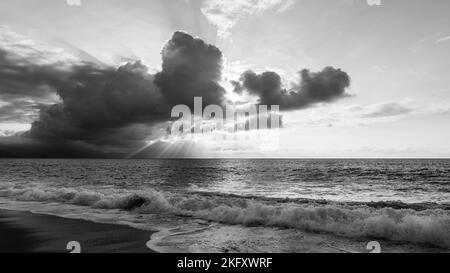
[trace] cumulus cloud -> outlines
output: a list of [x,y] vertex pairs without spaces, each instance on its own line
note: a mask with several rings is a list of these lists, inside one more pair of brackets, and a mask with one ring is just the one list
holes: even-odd
[[155,83],[161,90],[166,100],[172,105],[183,104],[193,106],[193,97],[198,96],[203,97],[203,103],[221,105],[223,104],[226,91],[219,83],[222,76],[222,53],[217,47],[208,44],[201,40],[183,32],[175,32],[172,38],[164,47],[162,53],[162,71],[155,75]]
[[[45,86],[55,91],[62,102],[45,107],[41,105],[32,106],[41,110],[38,118],[26,136],[41,139],[61,139],[85,142],[89,144],[109,144],[130,146],[135,145],[152,135],[150,128],[156,124],[170,120],[170,111],[173,106],[179,104],[192,105],[194,96],[202,96],[205,104],[223,104],[225,91],[218,83],[221,79],[222,61],[222,54],[219,49],[183,32],[176,32],[162,50],[162,71],[154,75],[150,74],[147,67],[139,61],[123,65],[117,69],[110,67],[102,67],[89,63],[75,65],[67,69],[61,70],[49,65],[23,64],[21,60],[6,58],[7,53],[3,51],[0,73],[5,77],[6,81],[2,81],[2,95],[13,94],[17,96],[36,96],[40,86]],[[16,114],[12,119],[17,118],[17,114],[9,107],[5,106],[1,109],[3,118]],[[143,123],[148,126],[136,126]],[[11,99],[8,104],[13,105]]]
[[139,123],[151,123],[167,119],[168,111],[164,104],[160,90],[153,84],[153,76],[148,73],[147,67],[140,62],[135,62],[124,65],[115,70],[111,68],[102,69],[89,66],[77,67],[72,70],[68,79],[78,79],[72,83],[69,82],[57,89],[57,93],[61,99],[61,103],[55,104],[41,111],[38,121],[34,122],[28,135],[34,138],[82,140],[89,143],[96,142],[99,138],[104,143],[108,143],[109,135],[114,134],[116,129]]
[[[3,80],[0,84],[0,122],[33,122],[30,130],[20,136],[3,138],[0,148],[3,154],[22,156],[57,157],[121,157],[126,156],[149,143],[162,138],[167,134],[167,127],[171,120],[170,113],[173,106],[183,104],[193,107],[194,97],[202,97],[204,105],[214,104],[224,106],[226,91],[220,84],[222,77],[223,54],[218,48],[188,34],[183,32],[176,32],[163,48],[161,55],[162,59],[161,71],[155,74],[150,73],[148,67],[140,61],[126,63],[117,68],[89,62],[70,62],[61,66],[56,63],[33,61],[16,52],[0,49],[0,76]],[[300,109],[319,102],[329,102],[346,95],[345,91],[351,81],[346,73],[338,69],[327,67],[322,71],[315,73],[306,70],[300,71],[300,80],[289,92],[283,88],[280,76],[272,71],[259,74],[249,71],[244,73],[239,81],[234,82],[236,91],[250,93],[259,98],[260,103],[270,105],[279,104],[282,110]],[[140,151],[139,155],[151,156],[160,151],[151,147]],[[5,132],[3,136],[10,136],[11,132]]]
[[21,98],[25,96],[33,98],[42,98],[47,96],[54,91],[51,87],[65,83],[67,79],[66,71],[60,70],[58,66],[42,64],[37,64],[32,62],[27,58],[20,57],[13,52],[10,52],[0,48],[0,78],[2,79],[0,83],[1,93],[2,98],[17,97]]
[[[61,147],[73,147],[73,150],[91,151],[89,155],[98,151],[109,151],[116,155],[144,145],[148,140],[157,138],[166,132],[167,122],[171,120],[170,111],[174,105],[185,104],[192,106],[194,96],[202,96],[205,104],[223,104],[225,91],[220,85],[222,66],[222,54],[219,49],[183,32],[176,32],[163,48],[162,55],[162,71],[156,74],[149,73],[148,67],[139,61],[127,63],[117,68],[101,66],[93,63],[78,63],[62,69],[54,65],[32,63],[4,50],[0,51],[0,73],[3,78],[0,95],[6,99],[0,106],[0,111],[3,121],[24,119],[30,109],[37,109],[39,113],[30,130],[23,135],[23,140],[29,139],[36,140],[32,143],[41,147],[30,148],[24,150],[41,152],[42,147],[47,147],[50,142]],[[60,101],[49,105],[36,103],[37,99],[44,97],[49,93],[55,93]],[[27,105],[21,104],[14,99],[34,97]],[[60,149],[50,149],[50,155],[59,156]],[[39,92],[44,86],[46,91]],[[66,156],[70,156],[69,149]]]
[[58,99],[55,95],[55,87],[61,85],[67,81],[67,70],[69,67],[81,63],[76,57],[60,48],[51,46],[34,40],[18,34],[13,31],[10,28],[0,25],[0,123],[22,123],[29,124],[37,118],[41,109],[48,105],[55,103]]
[[54,87],[59,86],[67,82],[68,71],[71,67],[83,65],[83,61],[73,54],[65,49],[47,44],[16,33],[8,27],[0,25],[0,100],[24,99],[33,100],[40,104],[51,103],[55,102]]
[[294,84],[293,88],[288,91],[282,85],[281,77],[276,72],[266,72],[259,74],[252,71],[243,72],[239,81],[232,82],[235,88],[235,92],[240,93],[246,91],[253,95],[259,96],[260,104],[267,105],[279,105],[281,110],[293,110],[305,108],[314,104],[330,102],[349,95],[345,92],[350,85],[351,80],[349,75],[342,70],[331,67],[325,67],[322,71],[316,72],[312,72],[306,69],[299,72],[300,77],[299,82]]

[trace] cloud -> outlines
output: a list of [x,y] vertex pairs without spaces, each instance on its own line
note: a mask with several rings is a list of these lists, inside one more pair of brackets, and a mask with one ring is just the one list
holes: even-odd
[[383,103],[369,106],[364,109],[363,113],[361,113],[361,117],[366,118],[377,118],[390,117],[402,115],[410,113],[414,111],[415,109],[409,106],[405,105],[401,103],[393,102],[386,102],[388,103]]
[[82,61],[72,54],[61,48],[52,46],[32,39],[16,33],[6,26],[0,26],[0,123],[13,122],[30,123],[38,117],[39,111],[47,105],[57,102],[57,98],[55,95],[56,87],[62,86],[71,80],[67,77],[72,74],[68,72],[73,66],[82,66]]
[[168,109],[159,90],[153,82],[154,77],[148,73],[147,67],[140,62],[126,64],[115,70],[111,68],[102,69],[90,66],[75,67],[67,79],[77,78],[76,82],[69,82],[57,89],[57,93],[61,99],[61,103],[55,104],[41,111],[38,121],[34,122],[31,129],[27,135],[32,138],[49,139],[63,139],[77,141],[82,141],[97,145],[99,141],[104,144],[123,145],[124,141],[116,141],[117,137],[112,137],[131,125],[141,123],[154,123],[165,120],[169,117]]
[[[14,54],[3,50],[0,55],[0,73],[5,79],[2,83],[0,95],[7,98],[0,106],[0,111],[3,121],[16,121],[25,119],[32,108],[39,111],[37,119],[29,131],[24,134],[22,140],[30,139],[30,145],[23,145],[20,154],[28,154],[27,151],[36,151],[43,156],[59,156],[63,150],[57,148],[46,151],[51,142],[60,147],[71,147],[64,156],[71,157],[71,151],[83,151],[89,156],[100,151],[103,157],[108,150],[111,155],[125,154],[145,144],[147,140],[161,138],[166,132],[167,122],[171,120],[170,111],[174,105],[185,104],[192,106],[194,96],[202,96],[205,104],[223,104],[225,91],[220,85],[222,66],[222,54],[219,49],[183,32],[176,32],[163,48],[162,55],[162,71],[154,75],[150,73],[148,67],[139,61],[128,63],[116,68],[89,63],[80,63],[61,69],[52,65],[31,63],[18,57],[9,58]],[[33,103],[53,91],[57,94],[60,102],[49,105]],[[16,98],[30,98],[35,99],[20,105]],[[45,93],[38,93],[45,86]],[[31,144],[39,146],[31,149]],[[73,152],[75,157],[81,153]]]
[[[205,104],[223,104],[225,91],[218,83],[221,79],[222,55],[219,49],[185,33],[176,32],[164,48],[162,54],[162,71],[154,75],[150,74],[147,67],[141,62],[128,63],[116,69],[109,67],[101,67],[88,63],[77,65],[65,70],[58,70],[52,66],[31,64],[21,65],[21,60],[1,59],[2,67],[8,67],[8,71],[4,70],[11,87],[2,89],[2,95],[13,93],[18,96],[35,96],[39,86],[46,86],[55,91],[62,102],[46,107],[40,106],[41,109],[38,120],[34,122],[31,129],[26,135],[31,138],[48,139],[62,139],[74,141],[81,141],[92,144],[133,146],[132,140],[137,144],[151,135],[148,128],[156,124],[170,120],[170,111],[173,106],[179,104],[192,105],[194,96],[202,96]],[[11,112],[4,113],[3,117],[12,116]],[[146,128],[135,126],[138,124],[147,124]],[[8,111],[5,105],[1,109]],[[130,134],[122,133],[131,130]]]
[[443,37],[437,40],[436,39],[436,44],[448,41],[450,40],[450,36],[446,36],[448,37]]
[[[150,73],[148,67],[140,61],[129,62],[116,68],[95,63],[80,61],[60,66],[56,63],[35,62],[7,50],[0,49],[0,75],[3,79],[0,85],[0,106],[1,122],[28,122],[35,120],[28,131],[18,136],[11,136],[11,132],[3,130],[3,136],[0,146],[0,153],[22,157],[125,157],[138,151],[139,156],[151,157],[155,152],[168,151],[174,145],[161,142],[167,134],[167,127],[171,121],[170,113],[173,106],[183,104],[193,107],[194,96],[202,96],[204,105],[214,104],[224,106],[226,91],[220,84],[222,78],[223,54],[218,48],[188,34],[183,32],[175,32],[172,37],[163,47],[161,71],[155,74]],[[300,71],[300,80],[289,92],[283,89],[280,76],[273,72],[266,72],[259,75],[250,71],[244,73],[240,80],[235,82],[236,90],[250,93],[267,105],[280,104],[282,110],[289,110],[305,108],[319,102],[328,102],[346,96],[345,89],[350,85],[350,79],[346,73],[338,69],[328,67],[316,74],[306,70]],[[156,141],[161,149],[147,145]],[[53,101],[49,104],[51,95]]]
[[277,13],[281,13],[287,11],[294,5],[295,5],[295,1],[293,0],[285,0],[287,1],[283,1],[279,6],[277,10]]
[[68,80],[66,71],[60,70],[58,66],[50,65],[41,65],[30,62],[28,58],[23,58],[18,56],[13,53],[4,50],[0,48],[0,78],[2,79],[0,83],[1,93],[1,97],[18,97],[22,98],[23,96],[35,98],[40,98],[47,97],[50,93],[54,91],[51,87],[63,84]]
[[192,106],[195,95],[203,97],[203,103],[207,105],[210,104],[222,105],[225,100],[225,89],[219,83],[222,77],[222,53],[217,47],[207,44],[201,39],[192,37],[192,36],[183,32],[175,32],[172,38],[164,47],[162,53],[162,71],[155,75],[155,83],[161,90],[167,102],[172,105],[183,104]]
[[27,63],[32,63],[36,65],[51,65],[68,66],[76,64],[80,62],[80,59],[75,55],[63,48],[47,44],[22,35],[15,32],[8,26],[0,25],[0,48],[19,59],[26,60]]
[[351,127],[364,126],[372,124],[395,122],[404,119],[409,119],[413,117],[426,116],[446,115],[450,113],[450,106],[447,104],[423,104],[410,99],[404,99],[399,101],[394,101],[384,102],[366,105],[332,105],[313,107],[302,110],[301,115],[295,113],[285,113],[285,118],[289,120],[288,127],[296,126],[309,127],[339,127],[346,126]]
[[30,128],[31,127],[30,124],[16,123],[0,122],[0,137],[5,137],[19,135],[24,132],[28,131]]
[[20,98],[15,98],[10,100],[2,105],[0,102],[0,124],[10,122],[28,124],[32,123],[38,116],[40,110],[44,108],[47,104],[40,103],[32,100]]
[[322,71],[316,72],[312,72],[306,69],[299,72],[300,77],[299,82],[294,84],[293,88],[288,91],[283,88],[281,78],[276,72],[266,72],[259,74],[252,71],[244,72],[241,76],[240,81],[234,81],[235,92],[240,93],[246,91],[253,95],[259,96],[259,103],[265,105],[279,105],[281,110],[293,110],[305,108],[318,103],[326,103],[349,96],[345,91],[350,85],[350,76],[344,71],[330,67],[325,67]]
[[225,39],[229,38],[231,35],[231,31],[238,22],[252,15],[258,14],[270,9],[276,9],[275,12],[283,12],[289,9],[294,3],[292,0],[208,0],[203,2],[202,12],[207,18],[217,26],[219,36]]
[[55,140],[51,142],[43,140],[28,138],[21,136],[14,136],[10,137],[2,137],[0,144],[0,157],[37,158],[118,158],[122,156],[122,153],[111,150],[106,150],[101,147],[90,146],[82,142],[71,142],[64,140]]

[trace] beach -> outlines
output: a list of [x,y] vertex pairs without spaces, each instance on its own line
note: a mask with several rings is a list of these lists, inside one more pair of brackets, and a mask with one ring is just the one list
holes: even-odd
[[[367,248],[368,240],[363,239],[357,240],[325,234],[286,229],[253,228],[251,234],[244,226],[213,225],[202,228],[191,228],[181,227],[174,229],[154,232],[142,230],[119,224],[105,224],[79,219],[72,219],[37,213],[0,209],[0,253],[71,253],[73,249],[67,249],[68,243],[74,241],[80,243],[80,253],[194,253],[198,252],[215,253],[372,253],[371,249]],[[395,243],[382,240],[380,252],[385,253],[446,253],[446,249],[400,243]]]
[[68,219],[59,217],[20,211],[4,210],[0,210],[0,253],[28,252],[37,253],[68,253],[72,251],[66,249],[68,242],[75,241],[80,243],[82,253],[152,253],[153,251],[146,247],[146,243],[150,238],[151,232],[141,230],[121,225],[105,224],[76,219]]

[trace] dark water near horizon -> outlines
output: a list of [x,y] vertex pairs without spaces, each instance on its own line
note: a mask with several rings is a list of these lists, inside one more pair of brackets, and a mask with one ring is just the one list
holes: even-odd
[[281,159],[271,160],[245,159],[165,160],[101,160],[17,159],[15,160],[0,160],[0,181],[22,184],[37,183],[43,185],[65,187],[114,187],[126,189],[138,189],[148,187],[173,191],[193,191],[275,198],[299,198],[365,202],[390,201],[400,201],[406,203],[446,203],[450,202],[450,160],[442,159],[385,159]]
[[143,222],[142,217],[164,216],[164,221],[172,217],[181,216],[229,225],[279,227],[329,233],[352,238],[357,238],[366,236],[413,243],[424,243],[450,249],[450,160],[442,159],[266,159],[157,160],[81,160],[39,159],[0,159],[0,207],[47,210],[47,212],[64,216],[80,215],[96,220],[118,221],[120,214],[120,223],[154,226],[155,220]]

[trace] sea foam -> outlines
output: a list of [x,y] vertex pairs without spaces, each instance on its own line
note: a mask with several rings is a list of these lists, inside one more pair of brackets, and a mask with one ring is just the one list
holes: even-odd
[[413,209],[398,209],[387,207],[373,207],[362,204],[355,205],[328,203],[300,203],[265,199],[261,200],[234,196],[224,196],[204,195],[196,193],[167,193],[151,190],[99,190],[68,188],[56,188],[35,186],[29,187],[14,187],[3,185],[0,189],[0,197],[24,201],[56,202],[102,209],[117,209],[124,210],[139,214],[166,214],[176,216],[192,217],[232,225],[255,226],[265,226],[269,227],[299,229],[312,232],[323,232],[351,238],[363,238],[368,237],[403,242],[428,244],[434,246],[450,249],[450,216],[447,209],[430,209],[417,211]]

